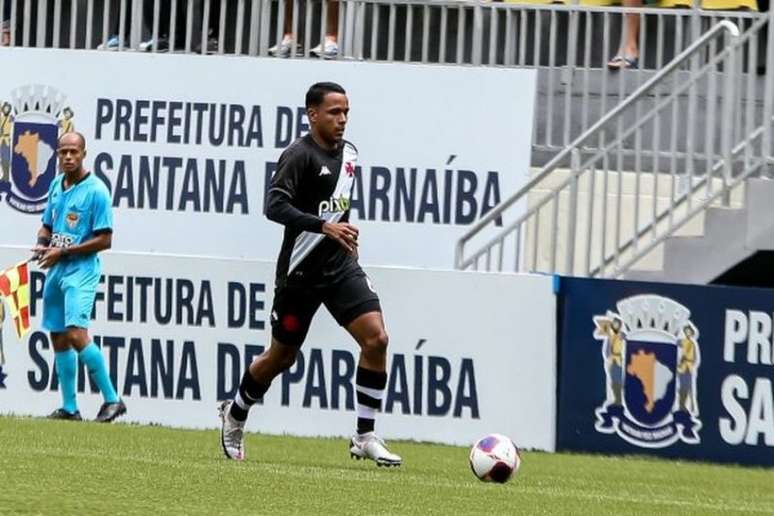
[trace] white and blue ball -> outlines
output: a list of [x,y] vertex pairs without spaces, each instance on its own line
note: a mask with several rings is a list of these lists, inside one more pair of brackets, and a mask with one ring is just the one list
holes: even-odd
[[521,464],[520,452],[511,439],[501,434],[490,434],[478,440],[471,449],[469,459],[471,469],[479,480],[490,482],[505,483],[515,475]]

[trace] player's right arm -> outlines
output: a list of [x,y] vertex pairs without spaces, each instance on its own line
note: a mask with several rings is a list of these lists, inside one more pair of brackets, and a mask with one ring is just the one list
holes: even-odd
[[[42,225],[38,231],[36,244],[32,250],[34,259],[37,260],[46,253],[50,246],[53,224],[53,208],[50,202],[47,204],[42,217]],[[51,198],[51,191],[53,187],[53,181],[52,185],[49,189],[49,198]]]
[[267,198],[266,215],[270,220],[299,231],[322,233],[336,241],[350,254],[356,254],[358,230],[355,226],[348,223],[334,223],[328,222],[313,214],[305,212],[297,208],[293,202],[297,197],[301,188],[301,180],[306,158],[300,150],[291,148],[283,153],[280,158],[277,171],[272,179]]

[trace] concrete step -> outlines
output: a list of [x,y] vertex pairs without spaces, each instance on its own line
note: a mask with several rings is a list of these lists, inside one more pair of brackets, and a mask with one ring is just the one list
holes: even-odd
[[774,250],[774,181],[766,179],[748,179],[744,191],[744,201],[742,206],[724,207],[712,206],[706,210],[704,220],[704,230],[702,234],[693,236],[677,235],[667,238],[663,244],[664,258],[662,270],[632,270],[625,275],[625,279],[701,284],[708,283],[756,252],[763,250]]

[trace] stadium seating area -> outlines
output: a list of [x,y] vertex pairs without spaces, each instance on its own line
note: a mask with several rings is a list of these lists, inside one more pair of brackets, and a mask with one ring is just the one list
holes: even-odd
[[[130,47],[130,34],[136,30],[140,40],[134,47],[139,50],[166,51],[170,49],[169,34],[171,25],[175,25],[176,39],[171,46],[174,50],[211,53],[231,53],[234,48],[234,41],[239,31],[236,4],[217,0],[177,0],[169,1],[147,0],[100,2],[81,0],[66,4],[47,2],[43,4],[27,3],[21,0],[0,0],[2,10],[2,37],[0,45],[9,45],[12,32],[15,36],[14,45],[53,46],[72,46],[73,40],[76,47],[114,49],[119,47],[119,33],[125,37],[120,47]],[[587,0],[501,0],[491,4],[535,6],[546,5],[578,5],[593,7],[639,7],[693,9],[706,13],[721,11],[732,13],[768,11],[768,0],[657,0],[653,1]],[[268,39],[272,42],[279,41],[277,24],[282,22],[285,35],[292,34],[292,2],[286,2],[284,16],[280,17],[276,6],[270,10],[272,33]],[[90,19],[93,27],[92,42],[83,41],[84,34],[79,33],[70,39],[69,30],[83,31]],[[330,26],[325,31],[335,42],[337,17],[329,16]],[[56,18],[60,18],[60,42],[53,41],[52,29]],[[314,13],[314,32],[319,25],[319,2],[313,2],[316,6],[306,15]],[[38,42],[41,32],[34,26],[44,24],[45,42]],[[339,3],[328,0],[328,13],[338,9]],[[246,18],[250,15],[250,2],[240,8],[246,11],[240,15]],[[396,28],[397,39],[405,35],[405,30],[399,23]],[[362,22],[366,24],[366,30],[370,29],[370,22],[377,23],[368,16]],[[151,42],[153,30],[158,30],[159,42]],[[41,6],[47,10],[47,17],[41,17],[37,11]],[[386,32],[381,23],[377,28],[379,33]],[[242,39],[248,39],[253,31],[247,31]],[[30,23],[33,27],[24,32]],[[121,4],[126,9],[121,14]],[[176,13],[173,21],[171,10]],[[208,40],[202,45],[202,38]]]

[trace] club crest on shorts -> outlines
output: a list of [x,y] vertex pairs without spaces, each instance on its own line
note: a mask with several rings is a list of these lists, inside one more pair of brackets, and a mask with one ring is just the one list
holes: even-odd
[[8,101],[0,101],[0,200],[5,200],[12,208],[25,213],[41,213],[45,208],[49,187],[57,172],[57,161],[56,152],[58,139],[61,134],[75,130],[73,110],[65,105],[66,96],[54,87],[42,85],[27,85],[12,90]]
[[632,444],[648,448],[664,448],[678,441],[694,445],[700,442],[698,432],[701,428],[696,392],[700,354],[698,341],[699,331],[690,320],[690,311],[678,302],[662,296],[647,294],[622,299],[616,303],[617,312],[608,310],[606,314],[594,317],[594,339],[602,341],[602,362],[607,378],[606,399],[596,411],[596,430],[602,433],[615,434]]

